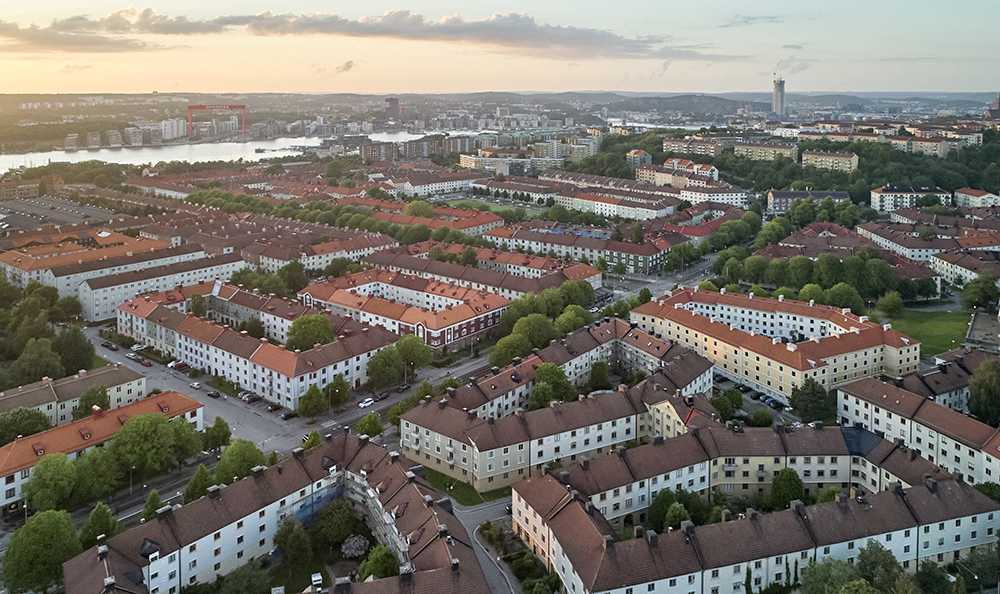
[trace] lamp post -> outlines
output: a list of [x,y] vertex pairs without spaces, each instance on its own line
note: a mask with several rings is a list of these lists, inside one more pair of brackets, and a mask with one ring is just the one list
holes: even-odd
[[22,505],[24,512],[25,522],[26,524],[28,516],[27,513],[27,504],[25,501]]

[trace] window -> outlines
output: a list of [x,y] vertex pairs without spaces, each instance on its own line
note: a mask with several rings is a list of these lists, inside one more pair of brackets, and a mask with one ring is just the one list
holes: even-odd
[[264,532],[266,528],[266,524],[261,524],[259,527],[259,533],[263,533]]
[[189,569],[195,569],[197,566],[197,559],[193,560],[189,563]]

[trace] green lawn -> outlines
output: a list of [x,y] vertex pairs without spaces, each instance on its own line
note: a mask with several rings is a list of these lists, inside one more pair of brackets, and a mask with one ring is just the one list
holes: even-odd
[[461,505],[470,506],[476,505],[484,502],[484,498],[468,483],[462,482],[429,468],[425,467],[425,475],[427,479],[435,488],[453,499]]
[[907,309],[900,314],[891,318],[892,328],[921,342],[921,355],[935,355],[961,346],[967,331],[971,314],[963,312],[931,312]]
[[108,365],[108,361],[103,358],[99,356],[95,355],[90,366],[89,370],[96,369]]
[[330,587],[333,583],[327,572],[323,563],[314,553],[309,559],[297,564],[290,574],[287,568],[280,564],[270,570],[271,578],[270,587],[285,586],[285,592],[301,592],[310,586],[311,574],[320,572],[323,576],[323,586]]

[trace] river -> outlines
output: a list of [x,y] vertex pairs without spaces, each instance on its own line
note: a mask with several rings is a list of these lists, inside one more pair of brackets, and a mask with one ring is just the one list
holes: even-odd
[[[247,142],[232,142],[134,147],[125,147],[118,149],[104,148],[96,150],[56,151],[0,155],[0,174],[12,168],[23,166],[30,167],[46,165],[51,162],[78,162],[94,160],[133,165],[175,161],[197,162],[202,161],[234,160],[255,161],[272,157],[296,154],[295,146],[318,146],[322,140],[318,137],[298,137],[267,140],[251,140]],[[400,142],[424,137],[404,132],[379,132],[367,134],[373,142]],[[257,148],[265,149],[266,153],[256,153]]]

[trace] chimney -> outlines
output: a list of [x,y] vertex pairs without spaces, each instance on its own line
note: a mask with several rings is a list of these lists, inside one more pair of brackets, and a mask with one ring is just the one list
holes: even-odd
[[658,435],[653,438],[653,445],[661,445],[664,443],[664,439],[662,435]]
[[823,423],[820,421],[816,421],[814,424],[814,430],[821,431],[823,430]]
[[644,536],[644,530],[642,526],[635,526],[634,529],[634,538],[637,540],[642,539]]
[[107,545],[100,545],[97,549],[98,557],[98,561],[102,561],[106,559],[108,551]]
[[349,577],[339,577],[336,578],[333,592],[336,594],[344,594],[351,591],[351,581]]
[[692,521],[686,520],[681,523],[681,529],[685,535],[685,537],[689,539],[694,536],[695,526]]
[[756,521],[757,517],[757,512],[755,509],[751,508],[747,508],[746,512],[746,516],[752,521]]
[[582,470],[588,470],[589,468],[589,458],[585,456],[582,456],[580,462],[580,466]]
[[849,500],[848,496],[842,493],[837,493],[835,497],[836,504],[843,506],[847,506]]
[[960,472],[955,472],[954,475],[955,481],[960,484],[964,482],[964,473]]
[[166,520],[169,515],[170,515],[172,511],[172,507],[170,505],[166,505],[156,510],[157,519],[162,520]]
[[221,486],[217,485],[211,485],[207,490],[209,498],[216,498],[220,495]]
[[727,509],[724,509],[721,514],[722,518],[721,518],[723,523],[731,521],[732,517],[731,511]]
[[596,509],[595,505],[590,501],[588,501],[587,504],[587,514],[593,517],[595,515]]
[[658,536],[656,532],[652,530],[647,530],[644,535],[648,546],[651,548],[657,548],[658,544]]
[[262,478],[264,470],[266,470],[266,466],[256,466],[251,469],[254,478],[257,479]]
[[112,594],[117,591],[116,582],[115,576],[108,576],[104,578],[104,585],[103,594]]
[[604,542],[604,548],[607,549],[613,548],[613,537],[609,535],[605,535],[603,536]]
[[398,462],[400,457],[399,453],[395,451],[391,452],[390,453],[390,462],[394,464]]
[[451,568],[453,572],[458,572],[460,567],[460,563],[458,559],[452,557],[451,562]]
[[617,453],[619,457],[624,458],[626,455],[626,448],[622,446],[621,446],[617,448]]
[[796,514],[803,518],[807,517],[806,516],[804,503],[800,500],[795,500],[791,502],[791,507],[795,510]]
[[[399,580],[401,584],[408,584],[412,582],[413,571],[411,565],[405,565],[399,567]],[[341,579],[349,580],[349,578],[343,578],[338,578],[338,582]]]
[[937,483],[935,479],[928,477],[926,477],[924,482],[926,487],[931,493],[935,493],[937,490]]

